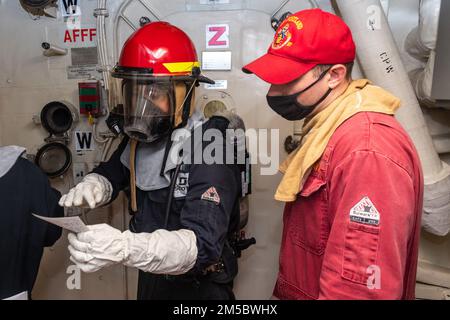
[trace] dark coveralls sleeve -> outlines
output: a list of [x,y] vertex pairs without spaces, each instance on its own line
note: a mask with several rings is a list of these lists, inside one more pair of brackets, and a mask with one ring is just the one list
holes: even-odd
[[[35,176],[34,182],[31,186],[33,190],[29,195],[31,201],[30,205],[31,212],[41,216],[52,217],[64,217],[64,208],[59,206],[58,202],[62,194],[57,190],[51,187],[47,176],[38,169],[30,164],[27,163],[23,165],[29,166],[30,175]],[[43,246],[48,247],[54,245],[57,240],[61,237],[62,229],[56,225],[50,224],[40,220],[34,219],[33,218],[31,227],[33,231],[37,228],[40,229],[43,224],[45,224],[45,233],[43,241]],[[28,161],[23,159],[19,159],[19,161]]]
[[62,232],[61,228],[34,217],[32,213],[48,217],[63,217],[64,209],[58,205],[61,194],[56,190],[52,188],[46,175],[32,163],[19,157],[13,167],[0,180],[1,199],[3,207],[0,211],[0,255],[0,299],[6,298],[25,291],[30,295],[37,276],[44,247],[51,246],[58,240]]
[[120,158],[129,141],[129,138],[125,136],[121,142],[108,161],[100,163],[100,165],[93,170],[92,173],[96,173],[103,176],[108,179],[112,186],[113,191],[112,196],[110,202],[114,201],[117,197],[120,191],[123,190],[129,186],[129,178],[130,174],[128,169],[122,164]]

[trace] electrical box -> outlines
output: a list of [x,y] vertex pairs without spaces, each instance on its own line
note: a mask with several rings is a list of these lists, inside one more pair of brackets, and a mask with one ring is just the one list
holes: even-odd
[[79,90],[80,114],[96,117],[100,115],[100,87],[99,82],[81,82],[78,84]]

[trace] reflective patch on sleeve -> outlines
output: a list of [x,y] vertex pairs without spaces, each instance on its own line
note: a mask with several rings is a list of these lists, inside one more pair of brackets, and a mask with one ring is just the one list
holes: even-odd
[[189,185],[188,186],[189,176],[189,172],[180,172],[177,178],[177,181],[175,187],[174,194],[174,198],[181,198],[186,197]]
[[369,225],[379,226],[380,216],[378,211],[370,199],[366,196],[358,202],[355,206],[351,208],[350,213],[350,220],[354,222]]
[[213,202],[217,204],[217,205],[220,204],[220,197],[215,187],[210,187],[209,189],[202,194],[201,199],[204,200]]

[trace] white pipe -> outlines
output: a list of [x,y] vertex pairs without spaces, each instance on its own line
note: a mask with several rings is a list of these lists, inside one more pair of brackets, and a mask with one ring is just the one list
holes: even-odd
[[424,105],[430,107],[436,107],[436,103],[431,97],[434,67],[435,65],[435,51],[437,39],[439,21],[441,4],[441,0],[422,0],[420,3],[419,26],[411,31],[407,38],[405,46],[408,53],[413,56],[422,59],[428,59],[428,61],[425,68],[417,70],[411,73],[411,81],[413,82],[416,94],[419,100]]
[[398,110],[396,117],[411,137],[418,151],[423,167],[425,184],[424,211],[422,222],[425,229],[437,235],[444,235],[450,231],[450,171],[448,166],[441,161],[435,149],[414,91],[402,62],[391,31],[379,0],[336,0],[341,14],[351,29],[357,46],[357,54],[365,75],[376,84],[380,85],[400,98],[403,106]]
[[437,108],[436,101],[431,97],[434,68],[436,51],[432,51],[427,53],[429,56],[428,61],[425,68],[421,68],[413,70],[409,73],[409,76],[414,88],[417,97],[423,107]]
[[441,4],[441,0],[420,0],[419,23],[419,36],[421,44],[429,50],[435,50],[436,46],[440,13]]
[[97,123],[94,123],[93,126],[93,135],[94,139],[98,144],[102,144],[106,143],[108,138],[103,138],[102,140],[99,136],[97,128]]
[[316,0],[309,0],[309,1],[311,8],[319,8],[319,5]]
[[[109,14],[106,8],[106,0],[98,0],[97,4],[97,8],[94,12],[94,16],[96,17],[97,37],[98,57],[103,78],[103,86],[105,90],[102,93],[102,105],[106,106],[107,117],[109,114],[109,108],[108,104],[110,100],[109,97],[105,97],[103,93],[110,94],[109,85],[109,62],[107,50],[105,19]],[[93,130],[93,135],[96,142],[100,144],[104,144],[110,141],[111,139],[108,134],[97,134],[97,125],[98,124],[94,123]],[[103,161],[105,156],[105,149],[107,153],[107,146],[104,146],[104,151],[101,156],[101,160]],[[99,135],[104,136],[102,140]]]
[[105,19],[108,15],[108,12],[106,8],[106,0],[97,0],[97,8],[94,12],[94,16],[96,17],[97,37],[98,55],[101,69],[103,77],[103,85],[105,90],[109,91],[109,61],[107,51],[107,47],[105,25]]

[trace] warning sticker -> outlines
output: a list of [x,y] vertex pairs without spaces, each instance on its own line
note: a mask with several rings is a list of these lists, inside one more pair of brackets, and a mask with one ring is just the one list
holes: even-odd
[[350,211],[350,220],[358,223],[370,225],[379,225],[380,215],[378,211],[370,199],[366,196],[357,203]]
[[98,79],[100,74],[97,69],[98,60],[97,51],[97,47],[88,47],[86,48],[71,48],[71,54],[72,66],[67,66],[67,73],[68,79]]
[[67,76],[69,80],[76,79],[95,79],[99,77],[99,73],[97,70],[97,66],[93,65],[80,65],[76,66],[68,66],[67,69]]

